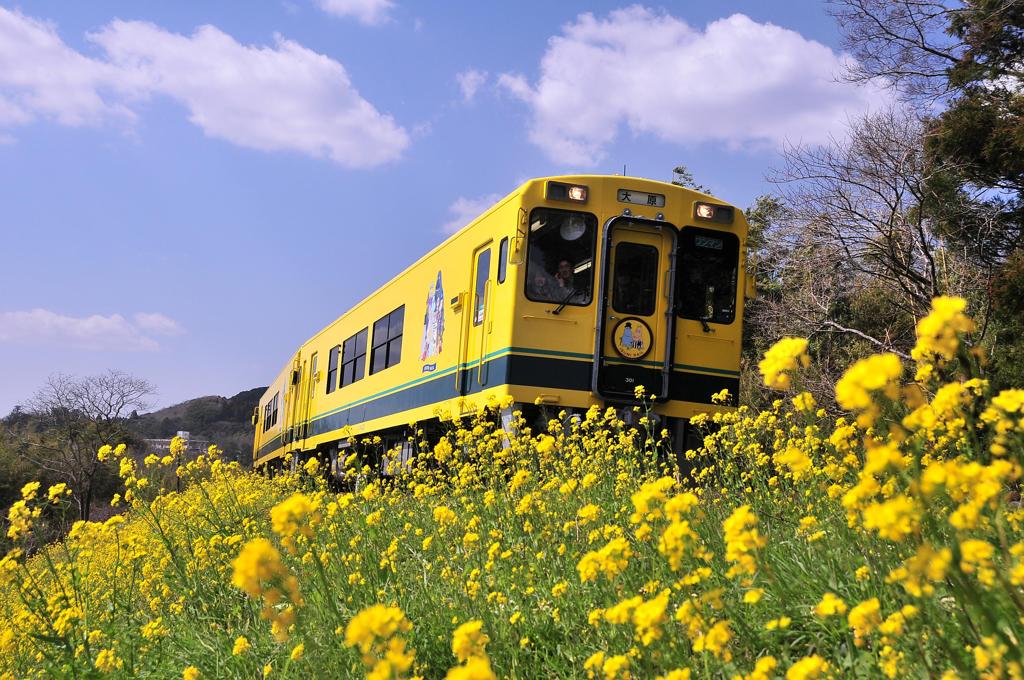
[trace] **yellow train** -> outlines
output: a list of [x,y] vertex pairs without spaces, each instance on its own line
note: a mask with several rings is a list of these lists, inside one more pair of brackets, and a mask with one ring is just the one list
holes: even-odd
[[744,296],[753,289],[745,267],[747,225],[742,211],[702,193],[671,184],[623,176],[572,175],[529,180],[300,346],[272,382],[254,413],[254,467],[276,466],[290,453],[294,462],[312,454],[335,461],[352,438],[378,434],[387,445],[405,441],[411,423],[428,427],[447,415],[474,412],[482,402],[513,403],[503,416],[515,409],[580,412],[593,405],[622,407],[630,413],[638,385],[656,399],[653,411],[680,451],[688,435],[687,421],[696,413],[714,410],[710,396],[724,388],[737,395]]

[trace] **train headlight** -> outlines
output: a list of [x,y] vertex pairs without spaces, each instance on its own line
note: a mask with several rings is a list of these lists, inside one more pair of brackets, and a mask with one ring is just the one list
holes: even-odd
[[708,220],[719,223],[728,224],[733,223],[733,208],[728,206],[710,204],[699,202],[695,204],[695,216],[700,219]]
[[550,200],[565,201],[579,203],[586,203],[588,196],[588,187],[584,185],[571,185],[558,182],[547,182],[546,198]]

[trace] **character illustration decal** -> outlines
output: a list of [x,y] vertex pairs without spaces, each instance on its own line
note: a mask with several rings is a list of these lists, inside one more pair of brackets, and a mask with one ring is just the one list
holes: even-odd
[[445,301],[442,283],[442,276],[439,270],[434,286],[429,289],[427,299],[423,335],[421,346],[420,360],[424,361],[439,354],[442,350],[442,345],[444,326],[444,307]]
[[634,317],[622,320],[616,326],[612,335],[612,342],[617,352],[626,359],[639,359],[643,357],[649,352],[652,342],[651,330],[643,320]]

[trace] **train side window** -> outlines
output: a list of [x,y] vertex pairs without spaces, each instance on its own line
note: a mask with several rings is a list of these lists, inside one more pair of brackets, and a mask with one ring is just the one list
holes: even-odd
[[351,384],[363,378],[365,374],[367,337],[368,332],[365,328],[346,340],[343,345],[341,369],[341,387]]
[[479,253],[478,257],[476,271],[475,294],[473,325],[478,327],[483,321],[485,316],[487,280],[489,276],[489,272],[491,249],[487,248]]
[[333,392],[337,386],[337,376],[339,353],[340,346],[335,346],[330,350],[327,377],[326,393],[329,394]]
[[530,218],[527,264],[525,282],[526,297],[533,301],[582,306],[591,304],[593,297],[594,259],[597,229],[597,217],[588,213],[540,208],[532,211]]
[[721,324],[731,324],[735,319],[737,288],[739,241],[735,234],[686,226],[680,233],[678,250],[676,291],[677,313],[680,317]]
[[270,427],[276,425],[278,417],[279,409],[279,394],[281,393],[276,393],[271,403],[272,408],[270,420]]
[[508,237],[505,237],[500,240],[497,268],[497,280],[499,284],[504,282],[506,278],[508,257],[509,243]]
[[270,402],[269,401],[264,405],[263,412],[263,432],[267,431],[269,427]]
[[371,353],[370,375],[399,363],[401,356],[402,337],[404,322],[404,305],[376,321],[373,328],[373,345]]

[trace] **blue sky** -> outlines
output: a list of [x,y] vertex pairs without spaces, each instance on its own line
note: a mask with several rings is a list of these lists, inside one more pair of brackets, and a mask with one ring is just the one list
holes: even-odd
[[834,23],[820,2],[681,2],[651,6],[612,2],[428,3],[393,0],[290,0],[283,2],[0,2],[0,364],[0,414],[28,398],[51,373],[90,374],[116,367],[148,379],[158,388],[155,407],[206,394],[230,394],[268,382],[299,343],[425,252],[484,207],[528,177],[571,172],[621,173],[667,180],[674,165],[684,163],[722,198],[743,207],[770,188],[763,179],[784,142],[820,143],[842,132],[844,120],[876,106],[886,95],[833,80],[843,60]]

